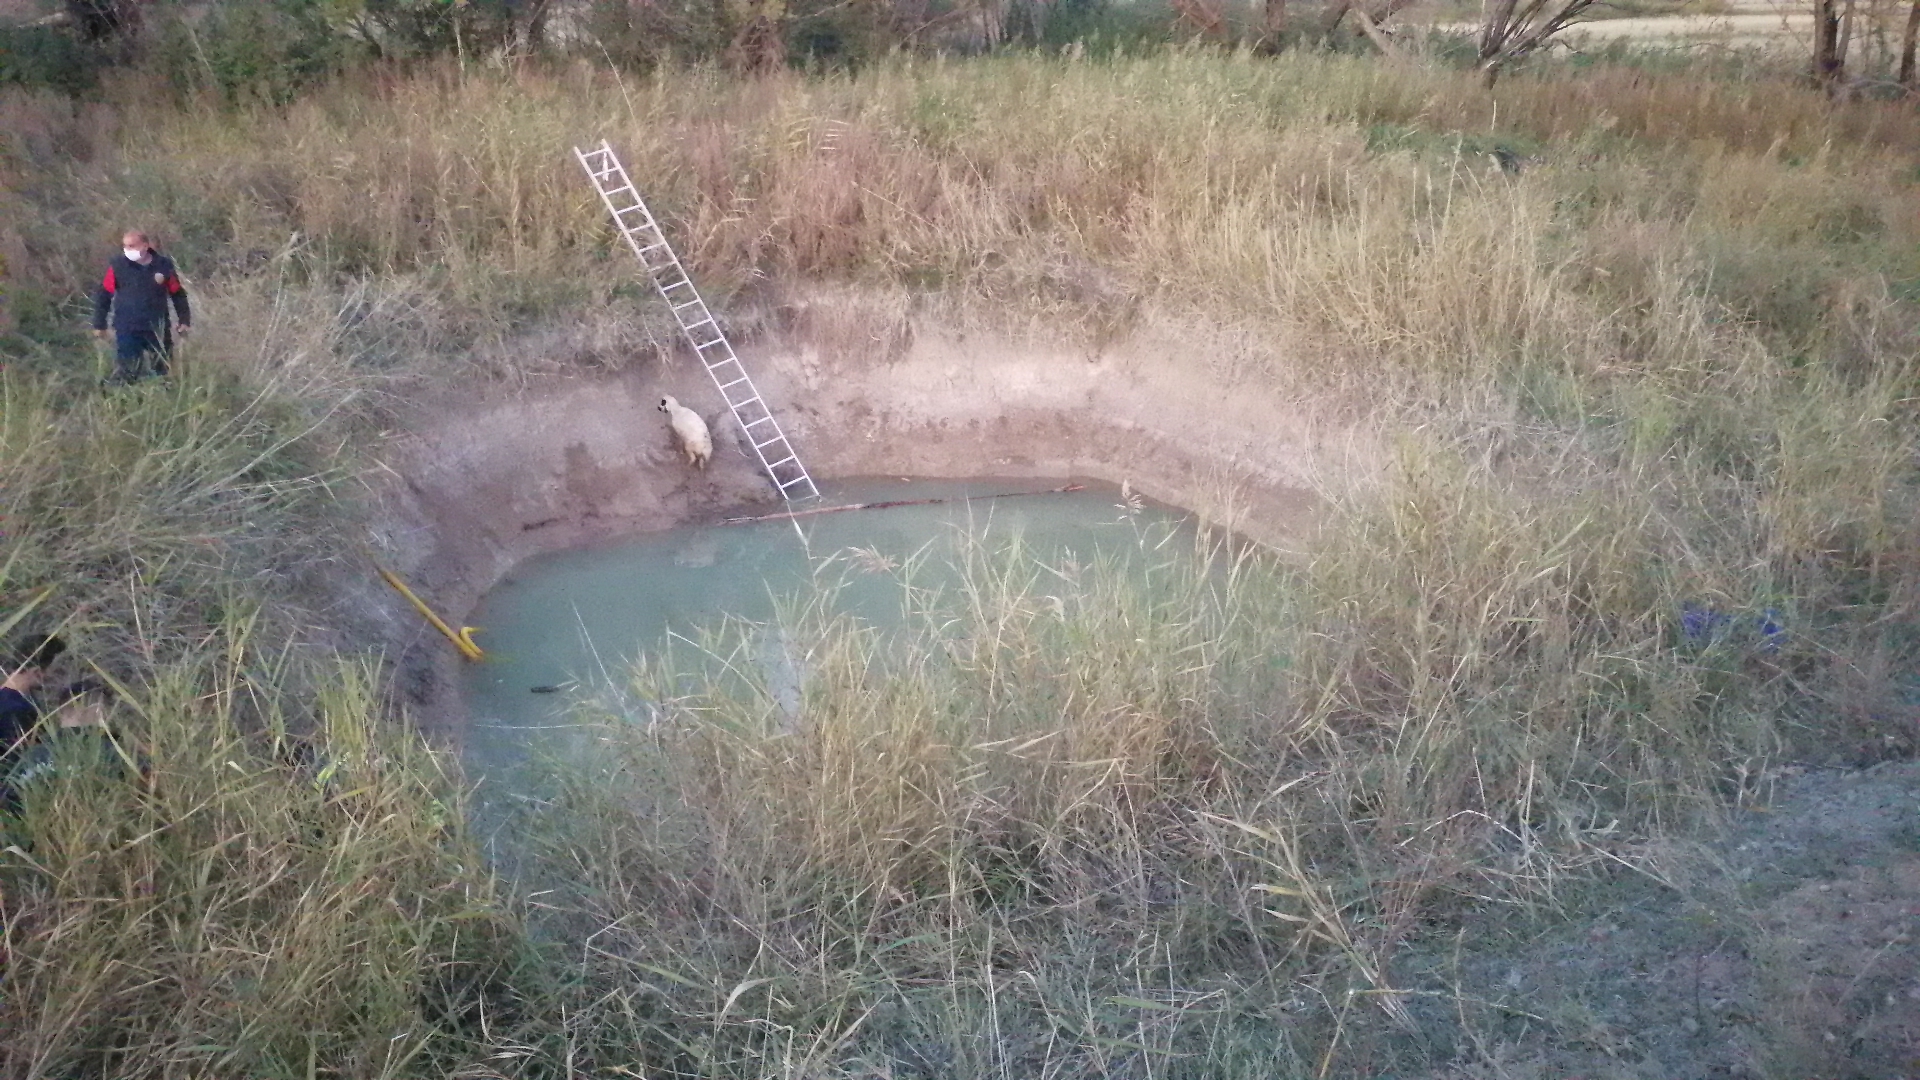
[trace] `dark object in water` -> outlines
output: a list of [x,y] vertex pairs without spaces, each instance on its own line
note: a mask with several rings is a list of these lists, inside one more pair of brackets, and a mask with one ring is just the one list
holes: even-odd
[[538,685],[530,688],[530,692],[537,694],[549,694],[561,692],[562,687],[558,685]]

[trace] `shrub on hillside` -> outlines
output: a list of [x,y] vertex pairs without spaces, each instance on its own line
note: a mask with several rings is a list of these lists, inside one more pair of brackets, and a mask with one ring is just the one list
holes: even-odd
[[214,90],[230,100],[257,99],[281,103],[291,100],[300,90],[337,71],[349,55],[349,39],[329,21],[325,5],[318,0],[291,0],[276,4],[217,4],[195,23],[179,18],[160,28],[157,41],[159,62],[177,88]]
[[464,0],[458,4],[441,0],[349,0],[343,6],[351,12],[350,25],[384,55],[429,55],[498,49],[504,47],[534,47],[540,45],[552,0]]
[[0,84],[52,89],[76,95],[91,89],[96,84],[100,55],[61,27],[45,25],[0,27]]
[[646,68],[675,57],[690,58],[714,55],[724,43],[715,5],[697,0],[663,0],[659,3],[635,4],[622,0],[592,0],[585,23],[587,37],[614,62],[623,66]]

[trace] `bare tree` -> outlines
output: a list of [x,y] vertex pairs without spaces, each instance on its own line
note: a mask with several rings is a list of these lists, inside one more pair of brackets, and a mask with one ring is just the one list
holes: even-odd
[[1329,0],[1318,24],[1312,31],[1319,41],[1328,41],[1336,34],[1349,14],[1359,15],[1363,23],[1362,33],[1389,55],[1394,55],[1394,50],[1384,43],[1379,28],[1401,10],[1411,5],[1417,0],[1379,0],[1367,5],[1357,5],[1351,0]]
[[1351,11],[1354,19],[1370,42],[1377,48],[1386,59],[1397,62],[1405,62],[1408,58],[1404,51],[1390,39],[1379,26],[1376,20],[1365,11],[1357,8]]
[[1812,77],[1823,86],[1832,86],[1842,77],[1844,70],[1844,42],[1841,32],[1842,15],[1841,0],[1814,0],[1814,14],[1812,64]]
[[141,21],[141,6],[138,0],[65,0],[63,6],[68,19],[85,40],[98,42],[137,31]]
[[525,51],[537,51],[546,44],[547,29],[555,6],[551,0],[525,0],[516,11],[515,28],[516,44]]
[[726,56],[728,63],[738,70],[759,73],[769,72],[785,66],[787,55],[788,10],[785,0],[723,0],[720,9],[728,41]]
[[1478,52],[1478,65],[1489,87],[1493,85],[1504,68],[1538,50],[1564,29],[1577,21],[1597,0],[1485,0]]
[[1226,26],[1224,14],[1215,0],[1172,0],[1172,5],[1180,23],[1191,28],[1202,38],[1220,38],[1225,36]]
[[1287,29],[1288,13],[1287,0],[1264,0],[1261,39],[1261,47],[1266,51],[1274,51],[1278,49]]
[[1897,80],[1902,88],[1909,93],[1915,88],[1916,62],[1916,44],[1920,37],[1920,0],[1912,0],[1901,41],[1901,48]]

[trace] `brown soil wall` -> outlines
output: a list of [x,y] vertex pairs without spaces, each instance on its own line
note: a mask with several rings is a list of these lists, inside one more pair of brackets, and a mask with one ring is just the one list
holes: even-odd
[[[1283,543],[1311,521],[1316,474],[1333,459],[1353,457],[1351,439],[1320,434],[1306,407],[1240,381],[1213,375],[1206,357],[1180,354],[1179,337],[1131,339],[1097,351],[1037,348],[921,327],[868,349],[822,344],[799,335],[741,350],[757,384],[816,476],[1091,478],[1118,483],[1264,542]],[[455,624],[516,563],[531,556],[722,515],[746,505],[778,501],[753,464],[710,382],[694,362],[646,363],[616,375],[549,377],[512,390],[495,388],[427,406],[386,445],[372,480],[377,502],[373,544],[400,574]],[[372,580],[353,584],[350,605],[374,625],[362,628],[397,658],[412,705],[435,731],[456,735],[461,710],[452,692],[455,654],[410,610]],[[708,417],[717,449],[706,471],[693,470],[674,452],[658,401],[668,393]]]

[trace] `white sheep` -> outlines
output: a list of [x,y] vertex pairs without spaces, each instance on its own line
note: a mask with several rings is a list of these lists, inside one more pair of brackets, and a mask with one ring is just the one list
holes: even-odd
[[698,413],[681,405],[672,396],[666,396],[661,399],[658,409],[668,415],[672,432],[681,450],[686,456],[689,464],[704,469],[712,454],[712,439],[707,425]]

